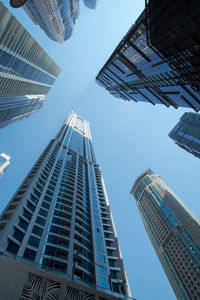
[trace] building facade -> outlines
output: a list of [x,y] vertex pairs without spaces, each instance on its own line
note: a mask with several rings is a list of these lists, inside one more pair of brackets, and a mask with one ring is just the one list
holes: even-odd
[[79,280],[102,288],[106,291],[116,293],[121,297],[130,296],[130,292],[117,239],[100,167],[96,162],[89,127],[89,123],[72,112],[64,123],[56,138],[50,142],[21,185],[3,212],[0,218],[0,251],[7,255],[11,254],[40,266],[43,269],[48,269],[65,274]]
[[0,128],[4,127],[13,123],[19,120],[26,118],[31,114],[38,111],[43,105],[45,98],[44,96],[40,95],[41,96],[33,95],[30,95],[26,96],[17,96],[13,97],[13,96],[9,97],[9,96],[0,98]]
[[173,69],[169,64],[159,53],[149,46],[147,36],[148,32],[146,29],[146,11],[143,12],[119,44],[99,73],[96,78],[97,83],[109,91],[109,93],[116,97],[124,100],[137,102],[140,101],[155,104],[162,104],[168,107],[173,106],[174,108],[183,107],[193,108],[197,112],[200,108],[200,98],[198,92],[194,90],[188,82],[184,79],[180,73]]
[[1,154],[0,155],[0,177],[2,176],[4,172],[10,164],[10,158],[12,158],[4,153],[3,153]]
[[176,144],[190,153],[199,158],[200,158],[200,115],[195,113],[184,113],[177,125],[175,126],[169,134],[169,137],[174,140]]
[[47,94],[54,83],[60,72],[60,68],[55,63],[16,19],[0,1],[0,127],[5,126],[14,120],[20,119],[38,110],[43,105],[45,97],[44,95]]
[[[70,38],[73,32],[75,24],[75,20],[78,19],[80,10],[79,6],[80,4],[80,0],[63,0],[59,1],[55,0],[45,0],[47,1],[31,0],[27,1],[11,0],[10,3],[13,7],[18,7],[23,6],[24,9],[34,23],[40,26],[43,31],[47,34],[47,36],[53,40],[61,43],[66,40]],[[95,9],[98,0],[83,0],[85,4],[88,8]]]
[[149,169],[140,176],[135,182],[131,190],[131,194],[135,197],[136,203],[146,230],[158,257],[178,300],[196,300],[200,298],[200,222],[178,197],[173,191],[168,188],[162,180]]
[[157,49],[161,54],[173,67],[182,77],[187,82],[200,94],[200,42],[199,38],[200,26],[199,22],[200,14],[200,7],[198,1],[194,0],[183,1],[175,0],[170,3],[166,0],[163,0],[162,3],[156,0],[146,0],[147,21],[148,39],[149,44]]

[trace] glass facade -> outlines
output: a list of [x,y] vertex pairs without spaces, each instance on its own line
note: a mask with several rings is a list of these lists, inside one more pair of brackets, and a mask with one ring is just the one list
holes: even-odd
[[140,101],[154,104],[163,104],[168,107],[172,106],[176,108],[181,107],[187,107],[192,108],[197,112],[200,108],[200,101],[198,93],[186,82],[182,78],[180,74],[175,70],[171,68],[169,64],[162,59],[158,52],[154,51],[147,43],[146,21],[145,11],[144,11],[119,44],[113,53],[99,73],[96,78],[97,83],[109,91],[109,93],[116,97],[124,100],[137,102]]
[[51,141],[23,182],[0,217],[0,228],[1,234],[0,239],[1,251],[8,254],[11,252],[39,264],[42,269],[60,272],[111,291],[115,291],[129,297],[130,293],[113,223],[100,167],[95,161],[88,122],[72,112],[62,127],[55,139]]
[[173,139],[178,146],[182,148],[196,157],[200,158],[200,116],[199,114],[191,113],[184,113],[177,125],[175,126],[169,134],[169,137]]
[[[44,30],[48,37],[55,41],[60,42],[60,43],[70,38],[73,32],[76,18],[78,20],[79,12],[79,0],[63,0],[59,1],[53,0],[48,0],[38,4],[35,0],[30,0],[25,3],[23,7],[26,12],[35,24],[39,24],[42,30]],[[85,5],[90,8],[94,9],[96,6],[97,0],[84,0]]]
[[30,115],[31,113],[36,112],[42,107],[45,98],[44,95],[47,94],[51,87],[54,83],[60,72],[60,68],[55,63],[15,18],[0,1],[0,127],[8,126],[7,125]]
[[199,299],[200,295],[200,237],[200,222],[176,195],[161,181],[160,177],[156,176],[151,170],[147,170],[135,182],[131,191],[134,196],[146,230],[171,284],[176,296],[180,300]]

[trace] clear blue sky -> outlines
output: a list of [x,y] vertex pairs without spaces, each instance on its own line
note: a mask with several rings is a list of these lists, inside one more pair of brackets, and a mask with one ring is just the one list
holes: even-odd
[[[0,130],[1,151],[12,156],[11,164],[0,181],[0,210],[1,212],[12,196],[51,138],[55,137],[64,120],[72,109],[90,122],[92,135],[97,162],[101,165],[122,252],[127,273],[133,296],[140,300],[172,300],[176,299],[145,231],[134,200],[129,193],[131,186],[138,175],[146,169],[150,168],[162,176],[164,181],[170,186],[196,215],[200,218],[199,187],[200,172],[199,165],[200,161],[182,149],[178,148],[168,136],[169,132],[177,122],[186,109],[179,109],[167,108],[160,105],[154,106],[150,104],[125,102],[114,98],[94,82],[95,77],[114,49],[144,8],[144,0],[100,0],[96,11],[92,11],[81,5],[81,12],[71,39],[63,44],[59,44],[52,41],[45,35],[39,27],[33,24],[22,9],[15,10],[9,8],[17,18],[62,69],[62,73],[46,98],[46,103],[40,111],[26,119]],[[8,7],[8,0],[3,0],[4,4]]]

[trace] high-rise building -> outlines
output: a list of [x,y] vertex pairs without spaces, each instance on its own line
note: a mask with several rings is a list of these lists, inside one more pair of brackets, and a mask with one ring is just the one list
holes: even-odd
[[0,127],[4,126],[15,120],[22,118],[39,109],[43,105],[45,97],[44,96],[50,89],[54,83],[60,72],[60,68],[56,64],[38,44],[32,37],[0,1],[0,82]]
[[117,98],[121,98],[125,100],[137,102],[140,101],[155,104],[163,104],[168,107],[172,106],[176,108],[181,107],[187,107],[192,108],[197,112],[200,108],[200,100],[199,93],[191,87],[191,86],[178,71],[174,70],[164,58],[162,58],[158,51],[149,46],[147,36],[148,31],[146,29],[146,13],[144,10],[135,23],[121,41],[99,73],[96,78],[97,83],[106,89],[111,94]]
[[[14,7],[18,7],[23,6],[24,9],[34,23],[40,26],[42,30],[46,33],[48,37],[55,41],[60,42],[60,43],[70,38],[72,34],[74,29],[75,21],[79,16],[79,10],[80,0],[67,0],[63,1],[51,0],[42,1],[38,0],[21,1],[17,0],[10,0],[10,4]],[[85,4],[88,8],[95,9],[98,0],[83,0]]]
[[136,180],[131,190],[131,194],[135,197],[136,203],[146,230],[153,246],[165,272],[178,300],[195,300],[200,299],[200,222],[178,197],[173,191],[169,189],[161,179],[160,176],[155,175],[149,168]]
[[8,97],[10,96],[4,97],[0,97],[0,128],[4,127],[15,122],[19,120],[21,120],[27,117],[31,114],[38,111],[42,106],[44,102],[45,98],[44,96],[30,95],[28,96],[18,96],[12,97],[14,96]]
[[177,145],[184,149],[195,156],[199,158],[200,158],[200,115],[195,113],[184,113],[177,125],[175,126],[169,134],[169,137],[173,139]]
[[[101,298],[96,299],[128,299],[130,292],[126,276],[108,201],[100,167],[96,162],[93,149],[89,126],[88,122],[72,112],[64,123],[56,138],[50,142],[10,201],[0,217],[0,251],[7,256],[13,255],[23,262],[32,263],[40,269],[49,270],[56,273],[61,272],[63,278],[70,278],[82,284],[95,287],[96,291],[105,291]],[[30,291],[37,293],[31,284]],[[94,298],[83,298],[69,298],[72,299],[94,299]]]
[[189,0],[183,1],[175,0],[169,3],[169,0],[163,0],[162,2],[155,0],[146,0],[147,21],[148,39],[149,44],[157,49],[162,55],[184,79],[187,82],[200,93],[200,42],[199,38],[200,26],[199,20],[200,16],[200,9],[199,2],[195,0]]
[[0,177],[2,176],[4,172],[10,164],[10,158],[12,158],[4,153],[3,153],[1,154],[0,155]]

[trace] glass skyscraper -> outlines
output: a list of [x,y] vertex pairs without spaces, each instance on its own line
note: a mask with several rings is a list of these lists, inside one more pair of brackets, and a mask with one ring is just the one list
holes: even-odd
[[117,98],[129,101],[140,102],[140,101],[155,104],[162,104],[167,107],[172,106],[176,108],[181,107],[188,107],[198,111],[200,108],[200,101],[199,94],[182,76],[179,72],[175,70],[163,59],[158,51],[149,46],[147,38],[148,32],[146,28],[146,13],[144,10],[135,23],[121,41],[99,73],[96,78],[97,83],[106,89],[111,94]]
[[173,139],[177,145],[197,157],[200,158],[200,115],[195,113],[184,113],[177,125],[175,126],[169,134],[169,137]]
[[[178,300],[195,300],[200,299],[200,222],[178,197],[173,191],[168,188],[162,180],[149,169],[142,174],[135,182],[131,190],[131,194],[135,197],[136,203],[146,230],[158,257]],[[156,287],[156,279],[155,281],[155,289]]]
[[27,116],[31,113],[39,110],[39,108],[43,105],[45,97],[44,95],[47,94],[58,76],[61,70],[42,48],[38,44],[32,37],[0,1],[0,127],[6,126],[8,124]]
[[4,153],[3,153],[1,154],[0,155],[0,177],[2,176],[4,172],[10,164],[10,158],[12,158]]
[[147,19],[148,41],[150,45],[159,51],[162,55],[182,77],[187,82],[200,94],[200,42],[199,38],[200,26],[199,22],[200,14],[200,9],[199,2],[195,0],[184,1],[174,0],[170,4],[168,0],[160,2],[156,0],[146,0]]
[[[18,7],[22,6],[26,12],[35,24],[39,24],[42,30],[46,33],[48,37],[55,41],[60,42],[60,43],[70,38],[72,34],[74,29],[75,21],[79,16],[79,10],[80,0],[63,0],[59,1],[55,0],[47,0],[43,1],[37,0],[22,1],[16,0],[11,0],[10,2],[13,7]],[[88,8],[95,9],[98,0],[83,0],[85,4]]]
[[[98,299],[127,299],[130,294],[129,286],[125,272],[116,234],[107,197],[100,167],[96,162],[88,123],[72,111],[54,140],[50,142],[10,201],[0,217],[0,251],[7,257],[14,255],[23,262],[33,263],[41,269],[63,274],[62,276],[81,282],[90,286],[95,286],[96,290],[102,291],[106,294]],[[71,299],[94,299],[94,298],[79,298],[70,298]],[[31,285],[32,293],[35,288]]]

